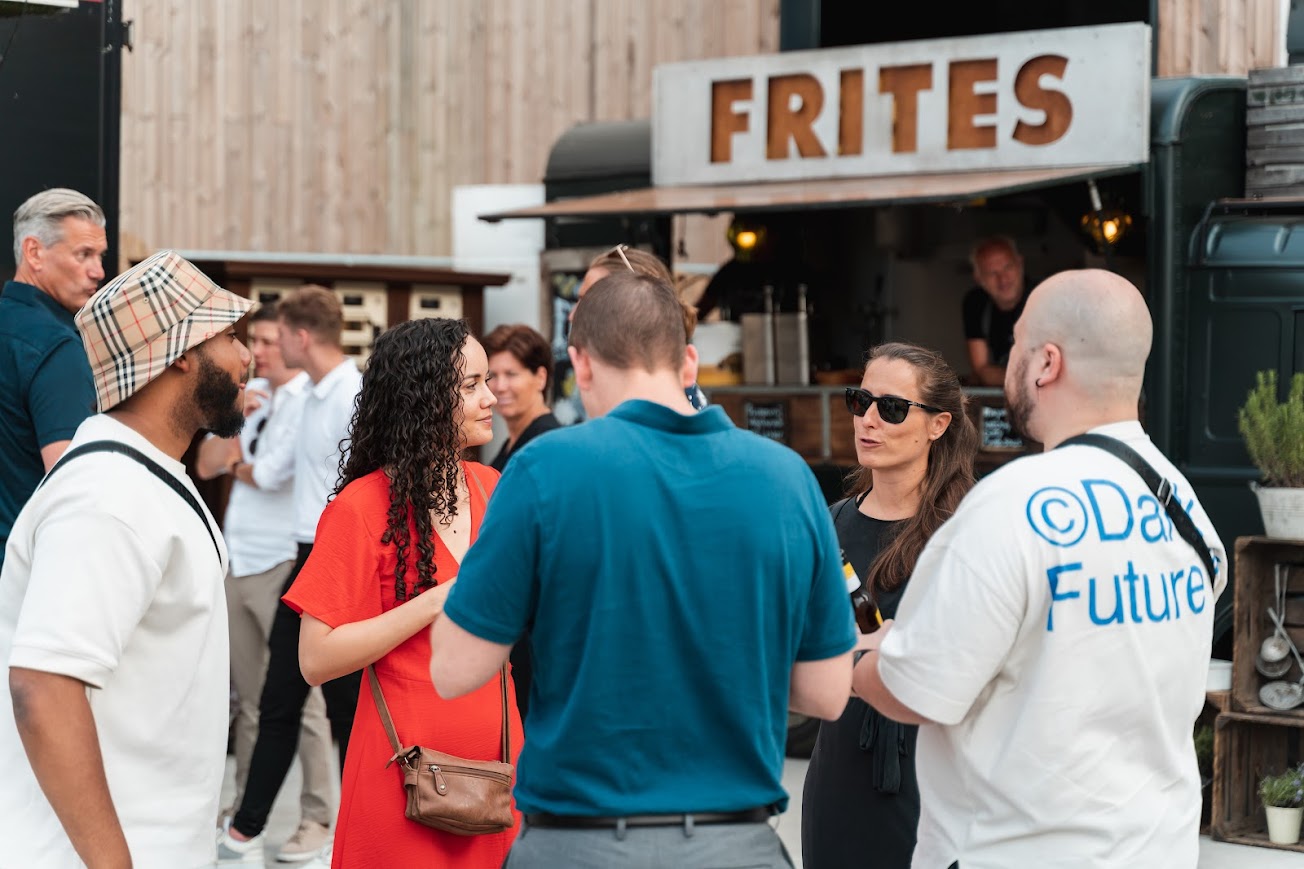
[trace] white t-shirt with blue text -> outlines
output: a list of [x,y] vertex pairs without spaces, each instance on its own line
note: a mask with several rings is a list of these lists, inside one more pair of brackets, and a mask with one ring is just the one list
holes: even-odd
[[1139,476],[1119,460],[1095,447],[1071,446],[1016,460],[981,481],[924,549],[901,603],[895,625],[881,647],[880,671],[885,685],[904,704],[934,722],[919,728],[917,765],[922,807],[913,867],[946,867],[958,859],[963,869],[1006,869],[1010,867],[1193,867],[1198,859],[1200,784],[1192,742],[1193,723],[1202,709],[1215,601],[1226,584],[1226,550],[1186,479],[1164,458],[1135,421],[1093,429],[1126,442],[1170,482],[1213,554],[1217,576],[1210,579],[1197,552],[1178,535],[1163,508]]

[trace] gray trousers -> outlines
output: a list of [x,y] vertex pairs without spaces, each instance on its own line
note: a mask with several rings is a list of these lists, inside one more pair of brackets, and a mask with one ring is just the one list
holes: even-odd
[[778,835],[768,823],[695,825],[691,830],[681,826],[627,828],[621,838],[615,829],[562,829],[547,827],[531,827],[524,821],[502,869],[612,869],[617,866],[623,869],[790,869],[793,865]]
[[[231,675],[239,706],[234,733],[234,752],[236,759],[236,793],[232,806],[240,806],[258,728],[260,698],[268,664],[268,638],[282,589],[295,561],[289,560],[259,574],[237,577],[228,574],[225,583],[229,622]],[[329,826],[334,816],[331,805],[331,758],[334,748],[321,690],[314,688],[303,713],[299,752],[302,769],[301,818]]]

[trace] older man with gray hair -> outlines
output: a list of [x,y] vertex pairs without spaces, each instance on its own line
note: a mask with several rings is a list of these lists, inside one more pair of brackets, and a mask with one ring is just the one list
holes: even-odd
[[1189,482],[1154,446],[1138,421],[1138,400],[1152,337],[1151,318],[1141,293],[1122,277],[1099,269],[1058,273],[1034,289],[1017,324],[1004,386],[1013,421],[1049,451],[1011,463],[981,481],[923,550],[896,617],[866,641],[853,678],[853,691],[893,720],[920,725],[917,750],[922,809],[912,866],[987,869],[1030,866],[1189,867],[1197,865],[1201,786],[1192,743],[1193,723],[1202,709],[1215,601],[1226,585],[1226,552]]
[[0,372],[0,560],[15,518],[43,476],[61,456],[80,423],[95,411],[95,392],[86,354],[72,317],[88,301],[105,275],[101,260],[107,248],[104,213],[98,205],[81,193],[61,187],[40,192],[24,202],[14,214],[14,253],[17,271],[0,296]]

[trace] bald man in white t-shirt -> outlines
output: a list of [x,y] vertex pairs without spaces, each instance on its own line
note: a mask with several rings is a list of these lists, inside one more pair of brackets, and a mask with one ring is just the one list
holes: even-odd
[[[1198,860],[1200,784],[1192,742],[1193,724],[1202,708],[1215,601],[1226,583],[1226,552],[1190,484],[1151,442],[1137,419],[1138,400],[1153,329],[1140,291],[1110,271],[1083,270],[1057,274],[1034,289],[1016,329],[1004,387],[1012,421],[1050,452],[1011,462],[979,483],[923,551],[893,623],[865,639],[852,690],[891,719],[919,725],[918,772],[922,805],[914,867],[980,869],[1069,866],[1191,869]],[[1185,540],[1139,473],[1103,449],[1087,445],[1056,446],[1087,431],[1124,442],[1167,481],[1209,550],[1204,554]]]

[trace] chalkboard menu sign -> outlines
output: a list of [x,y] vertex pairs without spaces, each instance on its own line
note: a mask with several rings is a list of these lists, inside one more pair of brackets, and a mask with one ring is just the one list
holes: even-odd
[[1021,450],[1024,442],[1013,433],[1005,407],[981,406],[980,426],[981,448],[991,450]]
[[744,402],[743,406],[746,428],[750,431],[781,443],[787,443],[788,429],[788,409],[786,401],[773,401],[769,402]]

